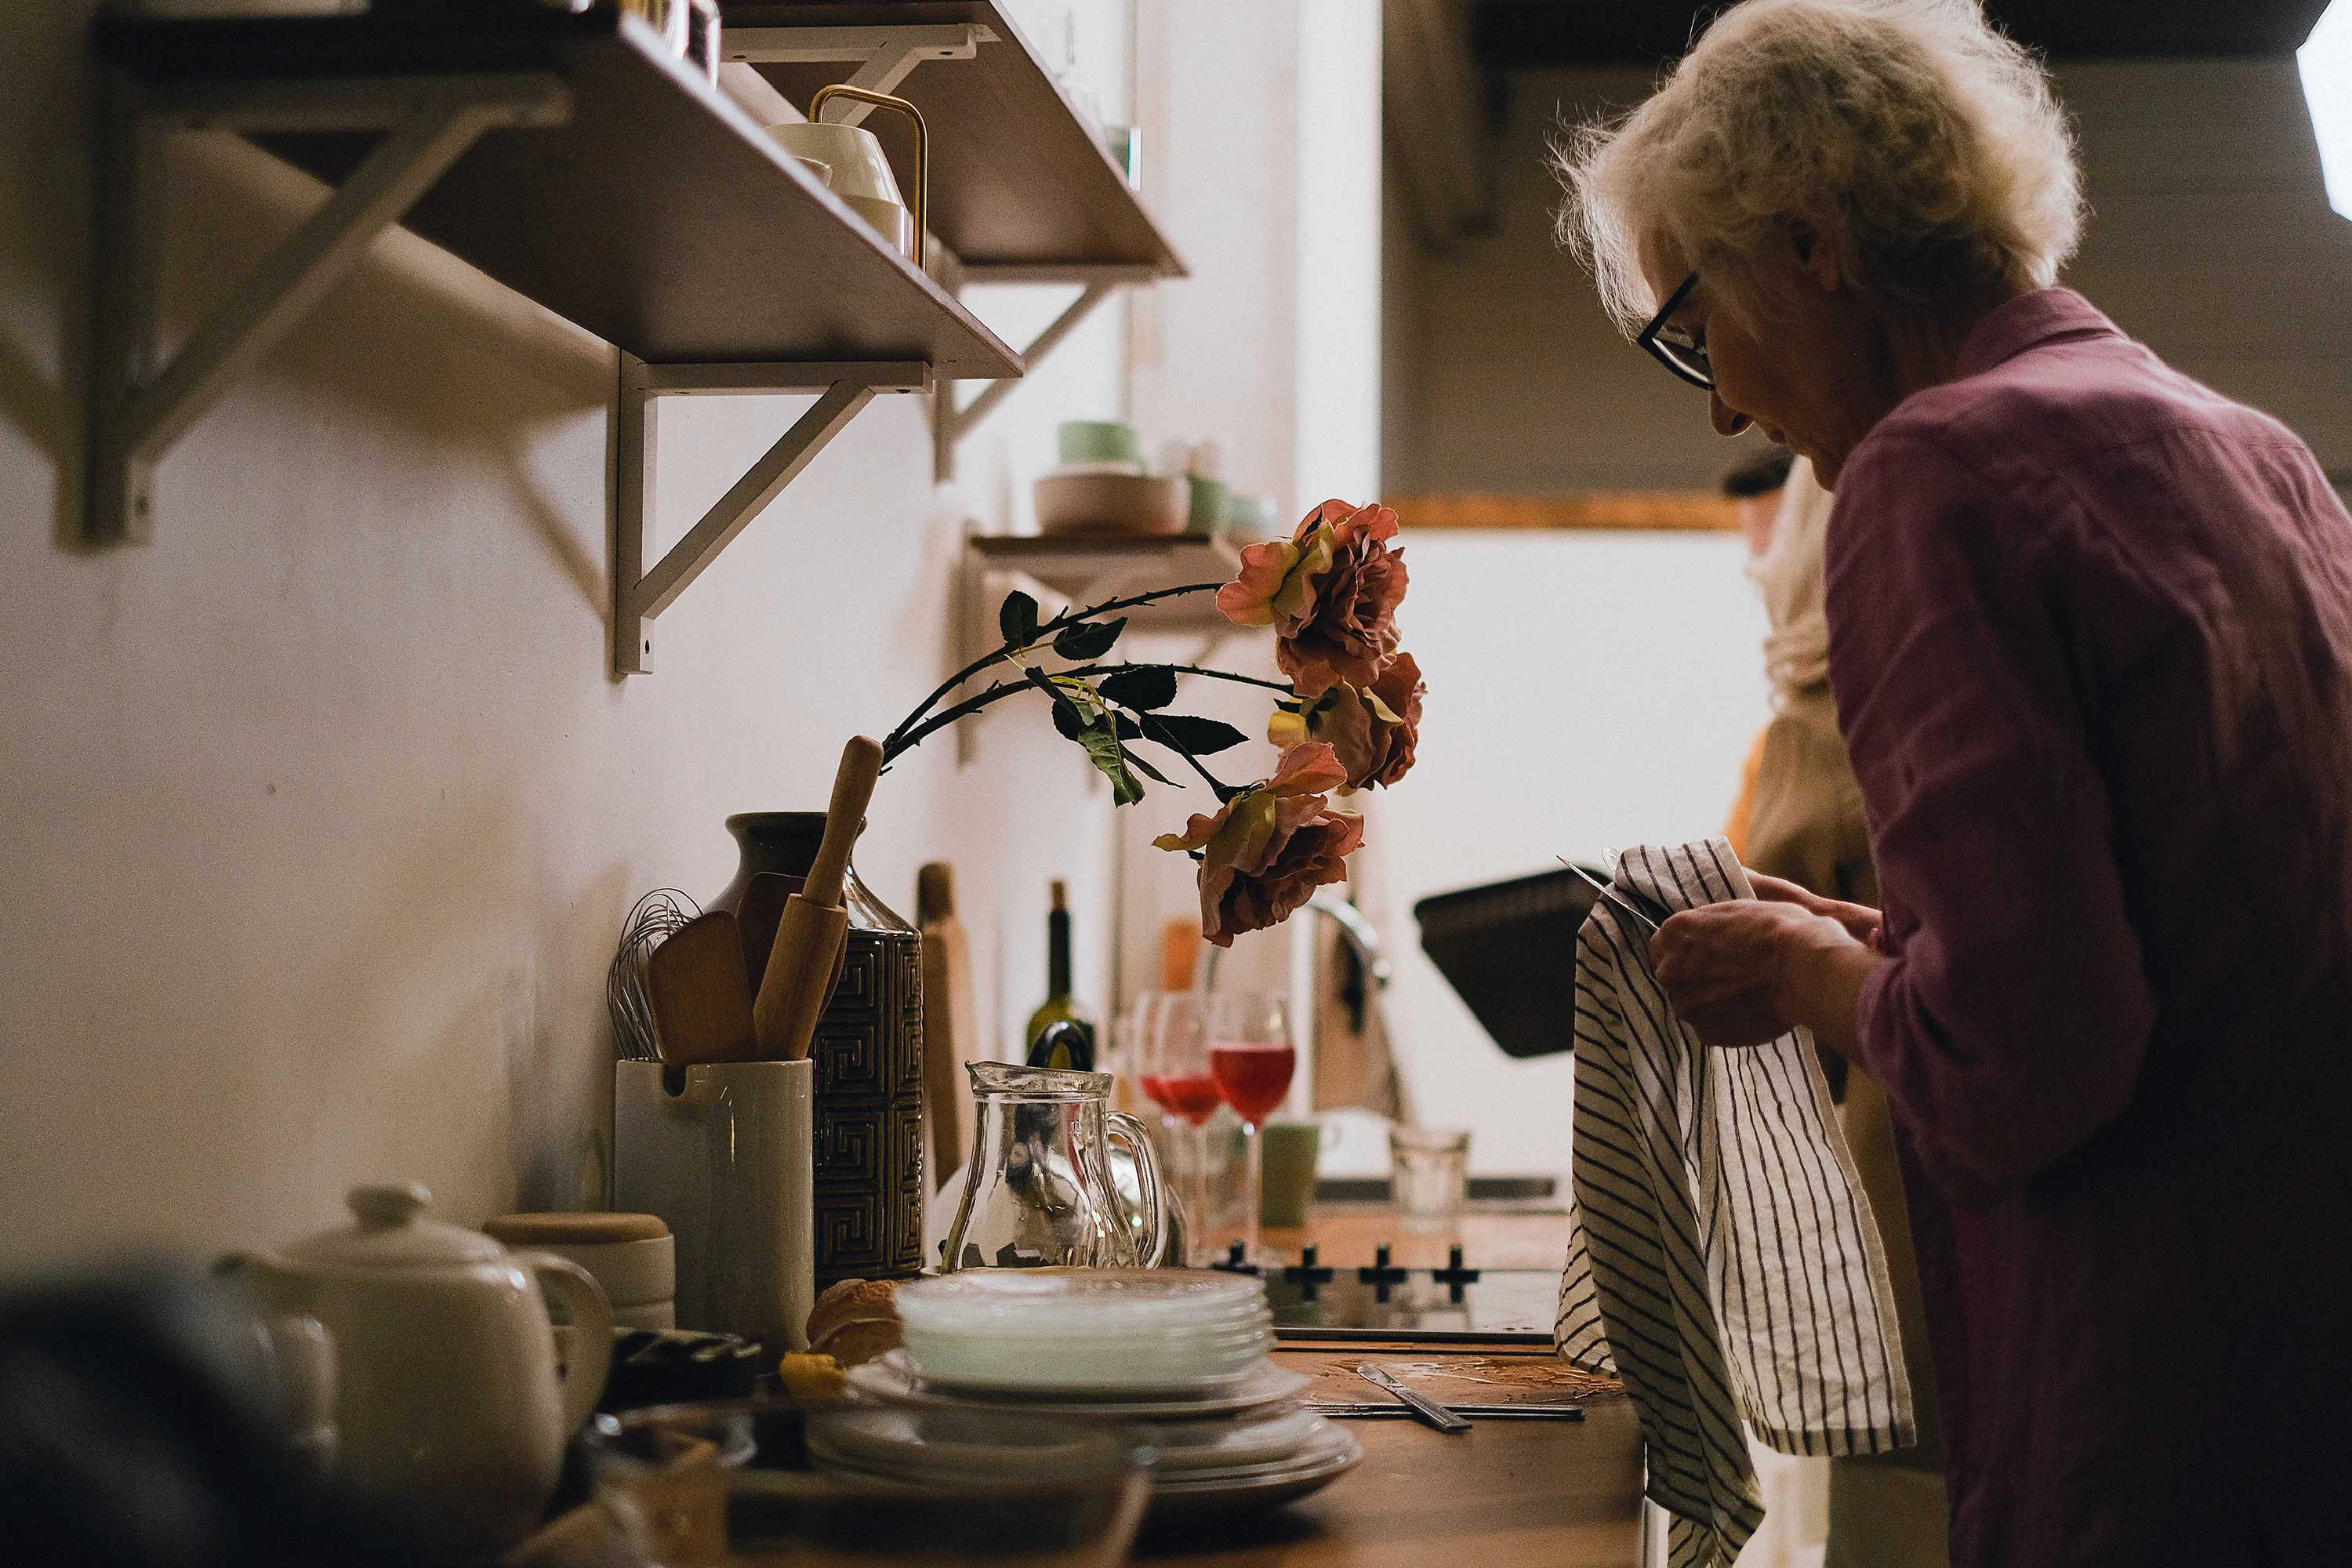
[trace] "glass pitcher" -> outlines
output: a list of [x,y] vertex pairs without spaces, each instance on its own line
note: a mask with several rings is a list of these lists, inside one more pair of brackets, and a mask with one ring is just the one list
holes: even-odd
[[[975,1268],[1084,1267],[1158,1267],[1166,1249],[1167,1230],[1158,1163],[1144,1128],[1134,1117],[1108,1110],[1114,1075],[982,1062],[968,1065],[976,1101],[974,1144],[962,1199],[940,1261],[943,1273]],[[1109,1148],[1115,1139],[1129,1145],[1140,1189],[1140,1225],[1133,1225],[1114,1184]]]

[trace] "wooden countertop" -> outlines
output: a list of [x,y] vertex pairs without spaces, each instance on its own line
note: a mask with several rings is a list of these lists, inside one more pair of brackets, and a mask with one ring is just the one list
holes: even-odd
[[[1136,1561],[1182,1563],[1188,1568],[1636,1568],[1639,1559],[1639,1502],[1643,1480],[1641,1439],[1636,1414],[1623,1396],[1588,1399],[1584,1422],[1480,1420],[1466,1435],[1450,1436],[1409,1420],[1357,1420],[1347,1424],[1366,1449],[1363,1463],[1320,1493],[1282,1509],[1222,1520],[1178,1521],[1147,1529],[1132,1553]],[[1285,1349],[1276,1359],[1303,1363],[1320,1352]]]

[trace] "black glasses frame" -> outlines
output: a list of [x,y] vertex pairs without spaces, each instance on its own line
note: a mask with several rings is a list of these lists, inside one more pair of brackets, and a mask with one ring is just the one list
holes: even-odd
[[1638,345],[1651,354],[1678,378],[1700,389],[1713,391],[1717,384],[1702,347],[1660,340],[1672,316],[1683,304],[1698,281],[1698,274],[1695,269],[1635,339]]

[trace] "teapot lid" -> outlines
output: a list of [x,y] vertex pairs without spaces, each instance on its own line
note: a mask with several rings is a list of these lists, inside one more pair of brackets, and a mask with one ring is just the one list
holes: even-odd
[[476,1231],[422,1217],[432,1198],[428,1188],[414,1180],[394,1184],[356,1186],[346,1196],[358,1224],[314,1236],[287,1250],[289,1258],[307,1265],[332,1268],[400,1268],[468,1266],[502,1259],[507,1252],[495,1239]]

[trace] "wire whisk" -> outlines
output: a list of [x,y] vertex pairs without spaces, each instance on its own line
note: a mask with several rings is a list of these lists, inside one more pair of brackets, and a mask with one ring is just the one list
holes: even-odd
[[617,952],[608,970],[606,997],[619,1054],[625,1060],[659,1060],[647,986],[647,962],[650,952],[702,911],[692,899],[677,889],[657,889],[645,894],[631,907]]

